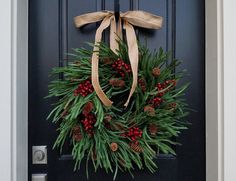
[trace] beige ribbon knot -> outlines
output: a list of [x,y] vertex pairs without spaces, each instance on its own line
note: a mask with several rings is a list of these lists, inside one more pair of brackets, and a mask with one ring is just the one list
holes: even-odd
[[116,22],[114,12],[108,11],[99,11],[101,12],[96,12],[84,14],[76,17],[74,19],[75,24],[77,28],[84,26],[84,25],[97,22],[102,21],[96,32],[95,39],[95,45],[93,50],[92,61],[92,84],[97,95],[102,102],[106,106],[111,106],[113,102],[108,98],[102,89],[99,82],[98,68],[99,62],[99,46],[95,46],[101,42],[102,36],[103,31],[110,26],[110,47],[113,52],[117,54],[116,50],[118,50],[117,35],[122,39],[122,27],[121,22],[124,21],[124,28],[126,31],[126,35],[128,50],[129,59],[133,76],[133,80],[131,89],[127,100],[124,106],[128,106],[130,100],[137,86],[138,78],[138,65],[139,57],[137,41],[135,31],[133,26],[135,26],[152,29],[161,29],[162,25],[163,18],[143,11],[128,11],[124,13],[120,13],[120,17],[118,23],[118,27],[116,26]]

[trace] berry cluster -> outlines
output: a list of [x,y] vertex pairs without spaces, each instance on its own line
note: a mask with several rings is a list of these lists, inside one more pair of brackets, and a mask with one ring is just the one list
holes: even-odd
[[86,115],[85,115],[83,119],[82,118],[81,122],[86,133],[91,137],[93,136],[94,132],[94,124],[96,123],[96,119],[94,115],[95,114],[90,113]]
[[123,136],[131,139],[133,142],[138,143],[138,141],[137,140],[142,137],[142,133],[144,133],[137,127],[131,127],[133,128],[129,128],[128,130]]
[[164,94],[164,92],[161,92],[162,90],[166,88],[166,84],[164,83],[158,83],[157,86],[158,91],[158,95],[162,97]]
[[89,94],[91,94],[94,90],[92,84],[90,80],[85,80],[85,81],[78,85],[77,89],[74,90],[74,96],[78,96],[79,94],[84,97],[85,97]]
[[[158,83],[157,86],[158,92],[159,90],[158,96],[162,97],[165,93],[169,91],[172,87],[176,86],[176,80],[168,80],[163,83]],[[162,92],[159,91],[162,91],[164,89],[165,89],[169,86],[171,85],[172,86],[168,89]]]
[[[163,101],[163,99],[161,97],[172,88],[175,86],[176,86],[176,80],[168,80],[163,83],[158,83],[156,87],[157,87],[158,91],[158,94],[151,100],[148,102],[154,107],[156,107],[160,105]],[[166,89],[169,85],[171,87],[167,89]],[[165,89],[167,90],[164,90]]]
[[152,99],[152,101],[151,99],[149,103],[154,107],[158,107],[163,101],[163,99],[159,97],[156,97]]
[[123,78],[125,77],[126,73],[130,73],[131,71],[131,66],[123,61],[124,60],[119,59],[117,60],[112,64],[112,68],[115,70],[117,75],[122,77]]

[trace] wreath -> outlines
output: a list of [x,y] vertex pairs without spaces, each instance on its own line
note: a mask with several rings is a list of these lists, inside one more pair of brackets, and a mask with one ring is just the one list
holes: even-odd
[[161,48],[157,51],[151,52],[147,47],[139,45],[138,84],[133,94],[127,107],[124,107],[125,100],[127,99],[132,82],[132,72],[128,54],[129,54],[127,45],[123,40],[118,41],[119,48],[115,53],[105,43],[101,43],[91,46],[98,46],[99,50],[99,74],[101,87],[107,96],[114,103],[109,107],[104,105],[98,97],[91,82],[91,57],[94,51],[83,48],[75,48],[70,56],[72,57],[67,66],[53,68],[52,74],[53,78],[49,86],[49,93],[48,97],[58,97],[48,118],[58,125],[58,136],[53,147],[62,149],[68,137],[72,146],[72,155],[75,162],[75,170],[79,169],[82,160],[86,160],[87,165],[91,160],[95,171],[102,167],[107,172],[112,172],[115,180],[118,171],[128,172],[132,173],[133,169],[137,168],[141,170],[145,167],[153,173],[157,169],[157,165],[154,160],[160,153],[176,155],[173,145],[179,144],[174,140],[182,131],[187,128],[187,123],[183,118],[188,115],[188,106],[183,96],[185,91],[189,84],[179,85],[178,81],[186,75],[184,69],[177,73],[176,68],[180,63],[178,60],[169,60],[169,53],[165,53]]

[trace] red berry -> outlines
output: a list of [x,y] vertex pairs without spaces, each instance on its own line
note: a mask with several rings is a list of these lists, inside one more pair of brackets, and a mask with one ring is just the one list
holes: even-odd
[[96,119],[94,115],[95,114],[89,113],[86,115],[83,116],[85,117],[81,120],[82,126],[83,124],[84,129],[90,137],[93,136],[94,132],[93,130],[94,128],[95,122],[96,124]]
[[136,142],[137,140],[138,139],[142,137],[142,131],[139,131],[141,130],[137,127],[131,127],[133,128],[129,128],[127,132],[124,134],[122,134],[122,136],[130,138],[132,142]]
[[130,73],[131,71],[131,67],[130,65],[125,63],[123,60],[119,59],[115,61],[112,65],[112,67],[115,71],[117,75],[118,76],[125,77],[125,73]]
[[89,94],[91,94],[94,90],[92,84],[90,80],[85,80],[85,81],[79,84],[76,90],[74,90],[74,96],[78,96],[79,94],[84,97],[85,97]]

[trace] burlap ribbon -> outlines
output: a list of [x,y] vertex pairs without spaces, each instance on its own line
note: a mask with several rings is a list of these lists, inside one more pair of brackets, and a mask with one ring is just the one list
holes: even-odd
[[[88,24],[97,22],[102,21],[99,27],[96,32],[95,39],[95,45],[98,45],[102,38],[102,34],[104,30],[110,26],[110,47],[115,53],[118,48],[118,44],[116,40],[117,36],[122,39],[122,28],[121,22],[124,21],[124,28],[126,31],[126,35],[128,50],[129,59],[133,76],[133,81],[129,96],[124,106],[128,106],[131,97],[135,90],[137,86],[138,78],[138,65],[139,55],[136,34],[133,26],[135,26],[152,29],[158,29],[162,27],[163,18],[143,11],[128,11],[124,13],[121,12],[117,28],[114,12],[108,11],[97,12],[89,13],[78,16],[74,18],[75,24],[78,28]],[[94,52],[92,56],[92,74],[91,76],[92,80],[92,84],[97,95],[102,102],[106,106],[111,106],[113,102],[109,99],[103,91],[100,85],[99,80],[98,68],[99,62],[99,46],[94,46]]]

